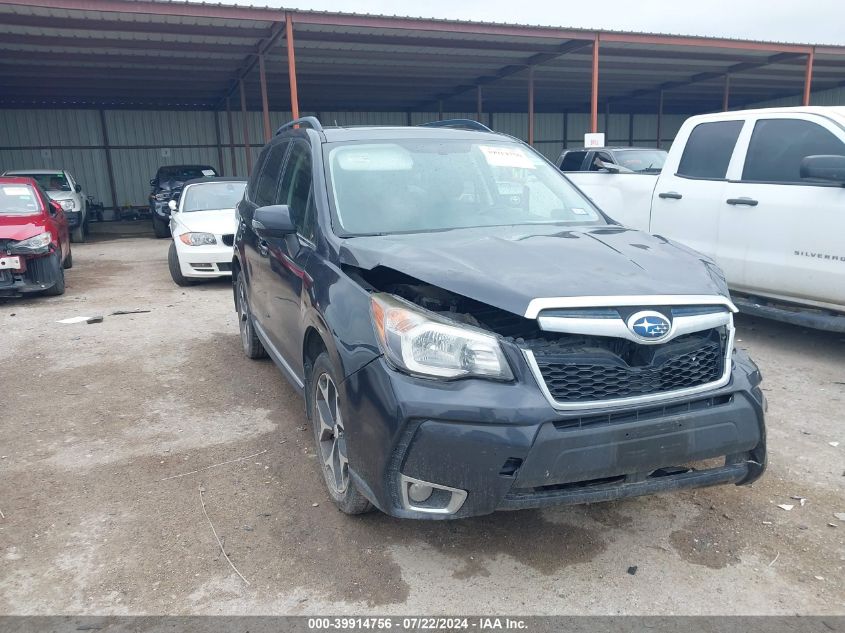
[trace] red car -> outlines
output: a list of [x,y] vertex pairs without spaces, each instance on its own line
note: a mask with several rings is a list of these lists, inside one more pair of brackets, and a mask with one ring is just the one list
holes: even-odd
[[51,200],[31,177],[0,177],[0,297],[20,296],[26,293],[41,292],[47,295],[62,295],[65,290],[64,269],[72,267],[72,259],[67,218],[60,204]]

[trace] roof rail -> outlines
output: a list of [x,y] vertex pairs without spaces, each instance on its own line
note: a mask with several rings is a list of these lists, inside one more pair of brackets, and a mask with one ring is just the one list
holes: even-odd
[[472,130],[487,132],[494,132],[490,128],[477,121],[470,119],[450,119],[446,120],[441,120],[418,125],[421,127],[441,127]]
[[289,128],[297,126],[302,126],[306,125],[319,132],[323,133],[323,128],[318,118],[311,116],[307,116],[298,118],[287,123],[278,128],[275,134],[277,135]]

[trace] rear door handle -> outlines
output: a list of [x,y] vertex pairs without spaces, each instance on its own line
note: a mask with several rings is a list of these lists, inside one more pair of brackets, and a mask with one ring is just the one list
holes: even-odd
[[740,198],[731,198],[725,201],[731,205],[757,206],[759,201],[746,197],[742,197]]
[[675,199],[679,200],[683,198],[682,194],[672,191],[667,192],[662,192],[657,195],[663,199]]

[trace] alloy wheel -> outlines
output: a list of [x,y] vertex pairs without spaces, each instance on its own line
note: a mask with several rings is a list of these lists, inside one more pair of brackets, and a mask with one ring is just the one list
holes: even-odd
[[328,373],[322,373],[316,382],[315,389],[316,393],[315,404],[316,413],[319,423],[317,435],[318,444],[327,482],[335,494],[340,495],[344,494],[349,484],[349,477],[346,441],[337,388]]

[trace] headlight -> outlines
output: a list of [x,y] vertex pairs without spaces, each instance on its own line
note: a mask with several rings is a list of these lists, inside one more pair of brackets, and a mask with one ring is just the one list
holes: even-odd
[[179,239],[186,245],[193,246],[214,245],[217,243],[213,234],[201,232],[192,233],[190,232],[179,235]]
[[75,203],[73,199],[60,200],[59,203],[65,211],[72,211],[75,207]]
[[154,197],[158,201],[169,201],[173,195],[169,192],[159,192],[161,193],[156,193]]
[[511,380],[513,376],[496,336],[478,329],[457,324],[389,294],[378,293],[371,296],[372,319],[383,351],[393,365],[412,374],[444,378],[456,378],[474,376],[506,380]]
[[20,241],[12,242],[8,247],[9,254],[37,254],[47,252],[52,241],[52,237],[50,233],[45,232]]

